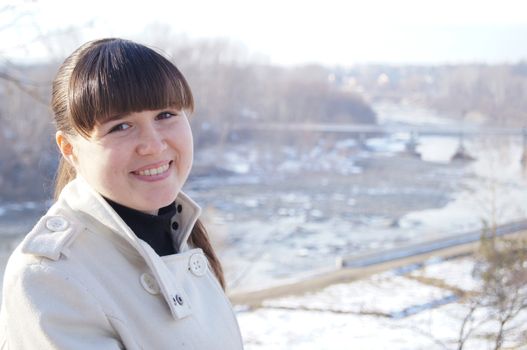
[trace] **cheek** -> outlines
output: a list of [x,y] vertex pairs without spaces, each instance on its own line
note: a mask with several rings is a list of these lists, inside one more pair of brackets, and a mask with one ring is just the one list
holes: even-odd
[[116,175],[123,173],[124,170],[123,155],[107,149],[95,148],[84,154],[83,160],[81,163],[81,171],[88,175],[95,181],[104,186],[112,186],[113,182],[117,181],[118,176]]
[[174,148],[176,148],[182,158],[188,159],[192,159],[193,155],[193,138],[191,130],[188,124],[183,127],[177,130],[176,129],[171,137],[171,139],[175,141],[173,142]]
[[97,170],[94,169],[92,173],[94,176],[93,185],[101,194],[106,196],[115,200],[123,200],[129,193],[127,177],[127,168],[122,157],[115,157],[110,154],[103,154],[98,156],[97,164],[98,168]]
[[[111,151],[100,155],[100,164],[105,167],[104,173],[108,176],[112,177],[116,180],[116,176],[121,176],[128,173],[129,167],[128,157],[125,152],[115,151]],[[112,178],[109,179],[112,180]]]
[[193,161],[193,139],[192,134],[189,127],[182,129],[178,130],[178,132],[173,134],[172,140],[174,140],[172,146],[175,150],[177,154],[178,160],[178,172],[180,176],[184,176],[186,178],[192,167]]

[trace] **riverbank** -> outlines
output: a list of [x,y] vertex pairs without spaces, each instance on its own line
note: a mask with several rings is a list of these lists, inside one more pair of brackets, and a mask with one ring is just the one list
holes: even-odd
[[[369,254],[362,257],[351,258],[347,261],[343,261],[343,266],[338,266],[334,268],[303,275],[283,281],[279,284],[266,288],[254,290],[244,290],[240,288],[229,293],[230,300],[235,304],[251,307],[259,307],[267,300],[315,292],[332,285],[340,283],[345,283],[367,278],[378,273],[399,269],[418,269],[431,259],[440,261],[447,260],[454,260],[461,257],[471,257],[477,250],[480,244],[479,239],[468,243],[451,245],[445,248],[432,250],[428,248],[419,250],[417,244],[410,247],[414,254],[403,253],[401,257],[397,257],[397,250],[390,252],[379,252],[375,254]],[[527,239],[527,230],[511,231],[502,237],[509,239]],[[387,256],[391,255],[395,257],[383,259],[383,254]],[[407,247],[400,247],[401,252]],[[354,266],[358,267],[346,267],[346,265]],[[525,227],[525,221],[521,226]],[[373,263],[368,263],[369,259]]]

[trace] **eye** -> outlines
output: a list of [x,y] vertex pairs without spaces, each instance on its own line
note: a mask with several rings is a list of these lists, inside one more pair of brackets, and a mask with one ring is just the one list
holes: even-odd
[[130,126],[130,125],[126,123],[121,123],[112,127],[109,131],[109,133],[117,132],[119,131],[123,131],[131,127]]
[[166,111],[158,114],[156,118],[159,119],[169,119],[177,116],[177,114],[170,112]]

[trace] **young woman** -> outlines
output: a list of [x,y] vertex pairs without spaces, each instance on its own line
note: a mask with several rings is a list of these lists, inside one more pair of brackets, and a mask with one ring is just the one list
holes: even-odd
[[225,295],[222,269],[199,218],[200,207],[181,191],[192,165],[193,143],[187,114],[193,111],[193,98],[188,84],[177,68],[164,57],[143,45],[120,39],[103,39],[85,44],[68,57],[60,68],[53,84],[52,106],[57,129],[56,141],[62,156],[57,176],[56,201],[12,254],[5,273],[0,321],[0,349],[24,349],[156,349],[242,349],[243,345],[235,316]]

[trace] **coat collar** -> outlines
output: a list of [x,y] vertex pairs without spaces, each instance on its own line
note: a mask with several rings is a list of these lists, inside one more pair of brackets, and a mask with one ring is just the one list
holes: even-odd
[[178,208],[182,210],[182,205],[177,206],[174,202],[160,209],[157,214],[145,213],[122,205],[107,198],[103,197],[139,238],[150,244],[153,249],[161,256],[170,255],[176,253],[176,246],[179,230],[179,225]]
[[[90,216],[130,242],[135,248],[139,250],[139,239],[130,228],[101,195],[94,190],[81,176],[76,176],[78,177],[66,185],[60,196],[59,200],[64,200],[70,208],[84,213]],[[177,251],[182,252],[188,250],[188,246],[187,242],[194,226],[201,213],[201,208],[188,196],[184,192],[180,191],[175,202],[175,206],[182,205],[182,210],[178,218],[178,232],[175,236],[177,240],[176,245]]]

